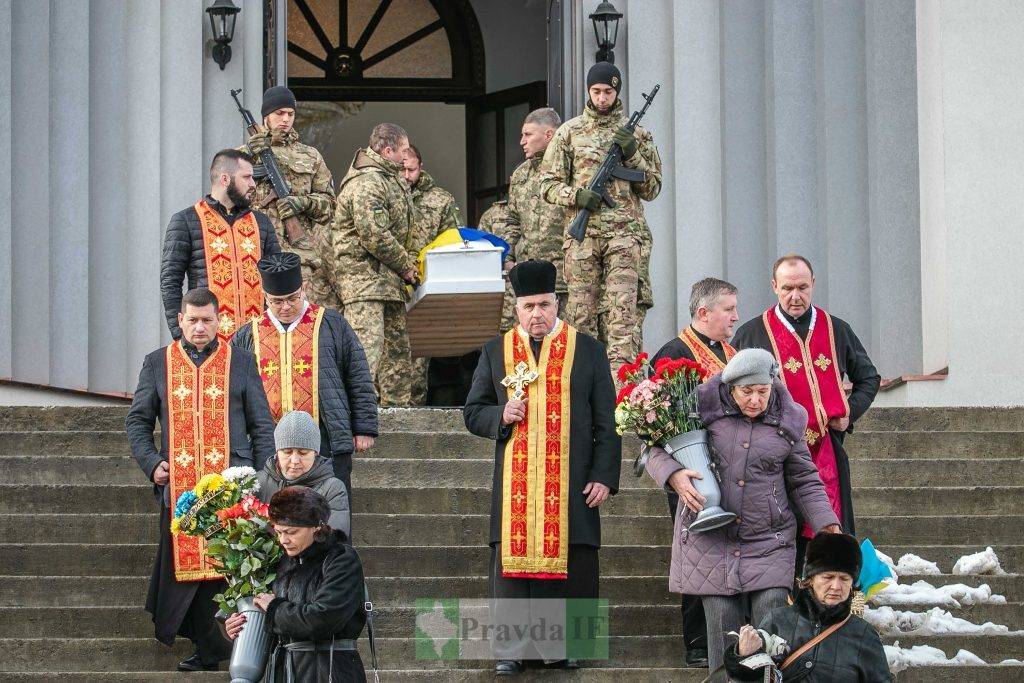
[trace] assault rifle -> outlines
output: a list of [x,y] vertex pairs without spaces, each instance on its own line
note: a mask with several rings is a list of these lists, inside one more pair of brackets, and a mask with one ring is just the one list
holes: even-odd
[[[259,160],[262,167],[262,173],[257,178],[268,178],[272,187],[272,193],[256,208],[265,209],[271,202],[288,197],[291,193],[290,189],[276,162],[272,150],[268,148],[260,153]],[[241,114],[249,135],[261,132],[259,126],[251,113],[242,104],[238,97],[242,89],[230,90],[230,92]],[[283,220],[289,242],[293,244],[305,237],[305,232],[297,217],[293,216]]]
[[[622,149],[618,144],[613,143],[601,165],[593,177],[587,189],[600,195],[607,206],[613,208],[617,205],[607,189],[607,183],[613,178],[633,182],[642,182],[645,178],[645,172],[626,168],[621,165],[622,157]],[[582,242],[585,236],[587,226],[591,213],[587,208],[581,208],[570,226],[568,231],[569,235],[578,241]],[[656,84],[650,94],[642,93],[645,103],[640,110],[633,113],[624,127],[631,132],[635,130],[660,88],[660,84]]]

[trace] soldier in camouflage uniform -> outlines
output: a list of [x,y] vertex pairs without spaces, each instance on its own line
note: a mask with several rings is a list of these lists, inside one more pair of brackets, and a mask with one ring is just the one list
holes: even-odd
[[[543,198],[540,185],[540,168],[544,153],[561,122],[557,112],[550,108],[540,108],[528,114],[523,123],[520,141],[526,160],[516,168],[511,177],[504,239],[510,244],[509,269],[517,263],[533,259],[548,260],[556,266],[556,290],[560,309],[566,308],[567,290],[563,274],[563,254],[564,232],[568,214],[566,207],[548,202]],[[516,324],[514,309],[515,299],[510,287],[506,285],[506,293],[503,305],[501,331],[506,331]]]
[[[507,200],[497,200],[481,214],[477,227],[481,230],[497,236],[507,241],[507,233],[506,229],[508,210],[508,204]],[[506,259],[506,271],[511,268]]]
[[[403,173],[403,177],[410,186],[414,205],[417,211],[417,215],[414,226],[411,251],[414,257],[443,231],[450,228],[458,228],[461,224],[461,215],[453,195],[436,184],[431,175],[423,170],[421,153],[414,145],[410,145],[410,152],[405,161]],[[413,358],[412,405],[425,405],[427,397],[427,370],[430,358]]]
[[[275,86],[265,91],[261,110],[265,130],[250,137],[247,146],[255,159],[264,150],[270,148],[292,194],[284,199],[270,200],[273,190],[270,180],[264,177],[257,182],[253,204],[269,215],[283,249],[298,254],[301,260],[303,277],[308,298],[312,302],[340,310],[340,300],[321,268],[321,260],[315,246],[334,214],[335,196],[331,173],[319,151],[313,147],[300,143],[298,133],[293,129],[296,101],[292,92],[284,86]],[[292,216],[297,218],[305,232],[304,237],[294,243],[288,240],[283,221]]]
[[[559,128],[547,149],[542,163],[541,186],[546,201],[568,208],[586,208],[592,212],[583,242],[566,237],[564,272],[569,294],[564,317],[581,331],[600,337],[606,344],[613,369],[626,362],[632,361],[639,349],[638,314],[640,275],[647,272],[645,241],[650,236],[641,201],[652,201],[661,190],[661,162],[650,133],[641,127],[632,134],[622,126],[627,121],[618,95],[622,82],[618,68],[601,61],[590,69],[587,79],[589,97],[583,114],[568,121]],[[623,148],[623,166],[645,172],[645,181],[633,183],[612,178],[606,189],[617,204],[614,208],[606,206],[599,195],[586,188],[614,141]]]
[[408,149],[408,134],[395,124],[381,123],[374,128],[368,148],[358,150],[340,186],[333,221],[326,232],[325,253],[331,255],[330,269],[345,308],[345,315],[363,345],[382,406],[406,406],[410,404],[412,372],[410,349],[406,326],[406,285],[417,282],[416,258],[409,249],[415,212],[409,188],[401,174]]

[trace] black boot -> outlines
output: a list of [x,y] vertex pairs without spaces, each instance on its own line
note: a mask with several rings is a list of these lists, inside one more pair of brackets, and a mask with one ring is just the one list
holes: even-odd
[[693,648],[686,651],[685,660],[686,666],[689,668],[706,668],[709,666],[707,648]]
[[197,650],[189,657],[179,663],[177,667],[178,671],[185,671],[189,672],[198,671],[216,671],[219,667],[218,663],[208,664],[203,662]]
[[522,662],[515,660],[500,660],[496,662],[495,669],[495,674],[501,676],[507,676],[516,675],[522,672],[524,669]]

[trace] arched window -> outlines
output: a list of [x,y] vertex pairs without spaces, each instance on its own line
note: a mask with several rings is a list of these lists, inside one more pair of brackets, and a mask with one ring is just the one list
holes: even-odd
[[484,92],[484,49],[479,27],[468,0],[287,0],[287,83],[301,100],[465,100]]

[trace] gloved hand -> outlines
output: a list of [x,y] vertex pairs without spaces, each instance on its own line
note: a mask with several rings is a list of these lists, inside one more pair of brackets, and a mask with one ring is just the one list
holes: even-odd
[[622,159],[630,159],[637,151],[637,142],[634,134],[624,127],[622,127],[613,135],[613,141],[621,147],[622,151]]
[[247,142],[250,152],[253,157],[257,157],[264,151],[271,147],[271,135],[270,131],[262,131],[251,136]]
[[276,204],[279,218],[283,220],[300,215],[308,211],[312,203],[311,199],[307,196],[301,196],[291,195],[283,199],[279,199]]
[[584,208],[593,213],[600,208],[602,201],[601,195],[586,188],[578,188],[574,204],[579,208]]

